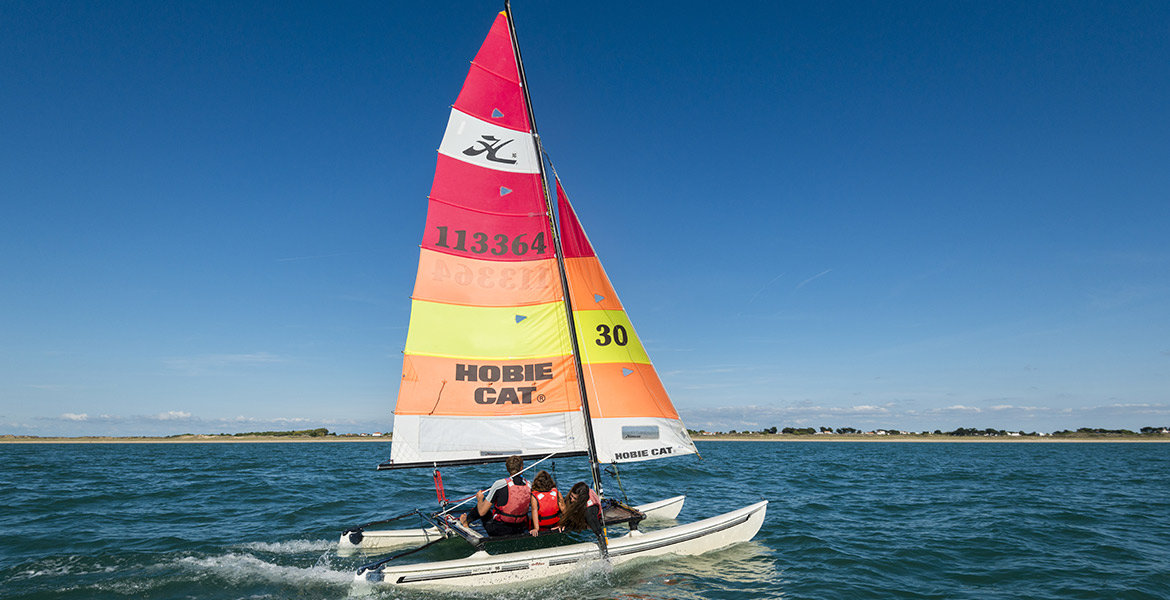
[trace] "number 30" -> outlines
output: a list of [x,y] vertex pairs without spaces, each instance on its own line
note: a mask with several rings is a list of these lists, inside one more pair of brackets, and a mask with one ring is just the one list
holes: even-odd
[[615,343],[619,346],[625,346],[628,342],[628,333],[622,325],[615,325],[612,330],[612,334],[609,326],[601,323],[596,329],[600,337],[596,341],[597,345],[602,346],[608,346],[611,342]]

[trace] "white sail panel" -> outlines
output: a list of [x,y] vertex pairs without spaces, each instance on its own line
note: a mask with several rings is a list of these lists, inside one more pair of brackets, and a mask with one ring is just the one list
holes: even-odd
[[623,418],[591,418],[596,448],[598,463],[632,462],[697,453],[695,446],[679,419],[647,417],[625,417]]
[[395,417],[393,442],[391,449],[391,463],[396,464],[459,461],[513,455],[545,455],[559,453],[583,452],[588,448],[581,412],[572,412],[521,416],[483,417],[434,416],[426,415],[400,415]]
[[481,120],[452,108],[446,131],[439,149],[440,153],[458,160],[490,169],[509,172],[535,174],[540,172],[534,140],[531,134],[501,127]]

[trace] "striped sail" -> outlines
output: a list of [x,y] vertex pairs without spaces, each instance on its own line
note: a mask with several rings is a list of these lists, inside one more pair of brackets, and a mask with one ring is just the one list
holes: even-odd
[[452,111],[439,150],[413,296],[400,390],[395,410],[391,466],[478,461],[515,454],[531,456],[585,452],[587,445],[561,282],[540,173],[539,159],[505,13],[500,13],[472,64]]
[[556,184],[562,246],[589,406],[598,459],[602,463],[639,461],[695,453],[696,449],[677,413],[563,190],[559,177]]
[[[694,453],[695,449],[557,180],[561,235],[553,237],[541,161],[506,14],[500,13],[474,60],[453,108],[439,149],[420,254],[395,415],[391,461],[380,468],[483,462],[510,456],[584,455],[589,447],[580,391],[587,394],[598,462],[628,462]],[[574,356],[564,289],[569,287],[579,354]],[[564,262],[565,285],[557,256],[558,241]],[[577,381],[579,361],[584,382]]]

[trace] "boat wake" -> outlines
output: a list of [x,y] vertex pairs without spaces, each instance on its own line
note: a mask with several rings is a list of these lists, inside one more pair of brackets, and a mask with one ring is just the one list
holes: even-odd
[[282,542],[251,542],[238,545],[237,548],[248,551],[282,555],[291,554],[299,554],[330,551],[335,549],[337,545],[336,541],[324,540],[290,540]]
[[232,552],[224,555],[198,558],[189,556],[178,560],[178,564],[186,569],[203,573],[226,581],[233,584],[254,583],[259,580],[285,585],[302,586],[317,584],[340,585],[349,585],[353,578],[352,572],[332,569],[329,565],[319,563],[309,567],[283,565],[268,561],[250,554]]

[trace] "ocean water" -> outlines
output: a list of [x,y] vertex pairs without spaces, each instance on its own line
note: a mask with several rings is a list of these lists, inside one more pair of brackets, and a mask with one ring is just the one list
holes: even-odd
[[[646,502],[685,492],[689,496],[679,521],[695,520],[764,499],[771,501],[764,526],[753,541],[702,556],[639,561],[613,570],[598,564],[567,580],[462,593],[391,590],[373,591],[373,598],[704,598],[1170,599],[1170,444],[759,443],[699,442],[703,460],[687,457],[624,466],[620,477],[632,503]],[[389,456],[389,443],[274,443],[270,444],[0,444],[0,599],[337,599],[370,594],[352,585],[354,569],[370,558],[338,555],[334,546],[344,527],[435,504],[433,487],[426,471],[375,472],[372,466]],[[445,469],[444,476],[451,498],[497,478],[500,465]],[[563,485],[588,476],[580,460],[557,460],[556,476]],[[463,551],[456,540],[431,548],[446,557]],[[607,491],[620,496],[622,491],[611,481]]]

